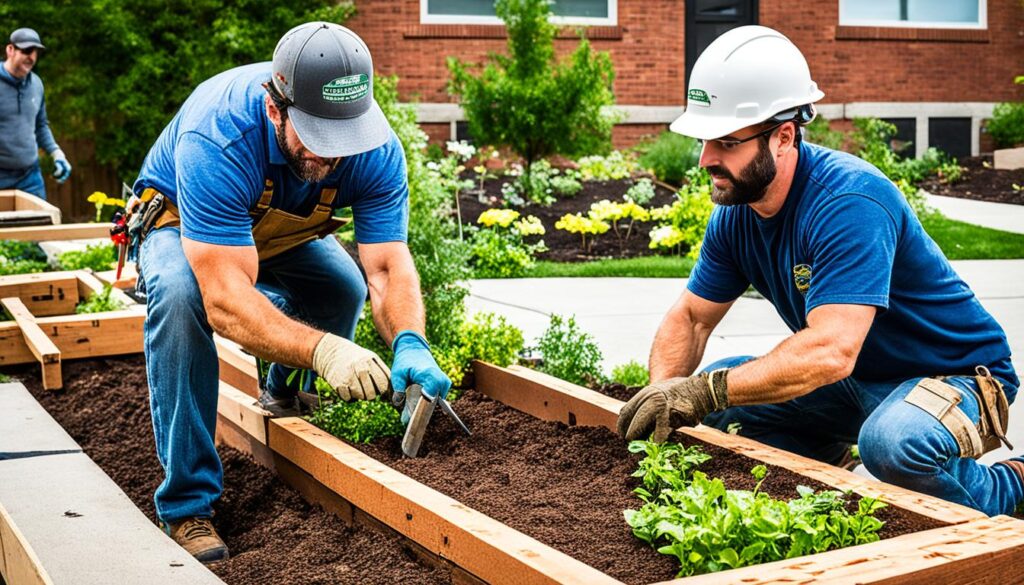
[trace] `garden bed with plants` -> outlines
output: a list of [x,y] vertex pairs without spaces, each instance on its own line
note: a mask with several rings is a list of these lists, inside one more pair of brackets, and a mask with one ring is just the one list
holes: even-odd
[[1024,205],[1024,168],[1011,170],[996,169],[993,165],[993,156],[989,154],[961,159],[960,164],[962,168],[959,180],[955,182],[944,182],[935,177],[931,177],[923,181],[920,186],[930,193],[936,195],[992,202]]
[[[219,450],[224,467],[224,495],[215,507],[215,525],[231,551],[231,558],[212,570],[228,584],[287,583],[382,583],[451,583],[447,570],[422,564],[398,538],[361,526],[351,526],[317,506],[311,505],[273,474],[237,450],[222,446]],[[163,477],[155,452],[144,361],[141,356],[70,361],[65,364],[66,390],[59,392],[43,391],[38,369],[25,366],[4,368],[5,373],[16,377],[148,517],[154,518],[153,494]],[[129,559],[131,551],[122,551]]]

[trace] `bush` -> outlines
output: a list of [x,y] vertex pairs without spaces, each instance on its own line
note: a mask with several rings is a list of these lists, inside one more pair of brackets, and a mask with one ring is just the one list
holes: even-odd
[[654,198],[656,193],[653,182],[650,179],[642,178],[631,186],[624,195],[624,199],[635,203],[640,206],[647,205]]
[[36,242],[13,240],[0,240],[0,257],[9,262],[20,261],[31,261],[44,263],[48,260],[46,254]]
[[687,172],[687,182],[676,195],[678,200],[672,204],[651,210],[652,219],[659,222],[659,226],[651,231],[649,248],[654,249],[663,248],[681,254],[685,249],[689,258],[696,259],[714,206],[710,200],[711,180],[707,171],[699,167],[694,167]]
[[530,176],[535,162],[554,154],[576,155],[608,151],[614,117],[601,109],[613,104],[612,84],[614,72],[608,53],[594,53],[582,33],[579,45],[568,59],[557,63],[553,43],[558,28],[549,21],[551,13],[549,0],[496,0],[496,14],[505,22],[508,40],[508,55],[493,55],[483,69],[449,57],[448,66],[451,73],[449,92],[459,98],[469,124],[469,132],[481,143],[508,147],[525,160],[525,175]]
[[[308,417],[310,422],[336,436],[354,443],[367,443],[382,437],[403,435],[404,429],[400,419],[400,412],[379,396],[372,400],[336,401],[325,403]],[[322,398],[327,393],[334,393],[322,380],[318,378],[317,385]]]
[[552,190],[559,196],[568,198],[573,197],[582,190],[582,183],[573,177],[566,175],[559,175],[551,178],[550,183]]
[[535,264],[531,249],[506,232],[500,232],[494,229],[481,228],[474,228],[469,239],[473,276],[477,278],[516,278],[525,275]]
[[637,167],[636,163],[632,158],[627,156],[620,151],[614,151],[607,156],[597,155],[586,156],[577,160],[578,172],[583,180],[596,180],[601,181],[625,179],[630,177]]
[[589,385],[599,383],[604,379],[599,365],[603,355],[592,337],[579,329],[573,316],[566,319],[553,313],[548,328],[538,341],[537,349],[541,355],[544,363],[537,369],[556,377],[580,385]]
[[655,141],[641,147],[644,152],[638,161],[642,167],[649,170],[660,180],[676,185],[681,185],[688,170],[698,165],[701,149],[696,139],[670,131],[666,131],[661,133]]
[[0,276],[9,275],[35,273],[48,271],[49,267],[47,263],[31,260],[18,260],[12,261],[4,260],[0,260]]
[[611,378],[613,382],[622,384],[628,387],[642,387],[649,384],[649,373],[646,366],[635,360],[631,361],[613,368]]
[[816,144],[835,150],[841,150],[845,141],[845,135],[843,132],[831,129],[829,120],[819,115],[809,124],[805,126],[805,139],[809,142]]
[[477,313],[469,320],[463,323],[460,330],[463,342],[452,357],[448,355],[451,365],[445,370],[456,386],[461,385],[465,374],[469,371],[472,360],[480,360],[504,367],[515,363],[524,346],[524,339],[522,331],[507,322],[506,318],[490,313]]
[[59,255],[58,261],[62,270],[72,270],[89,269],[99,272],[113,269],[117,260],[117,248],[112,244],[92,244],[87,246],[85,250],[74,250],[65,252]]
[[1024,145],[1024,102],[1009,102],[997,104],[993,110],[993,117],[986,123],[986,128],[998,148],[1007,148]]

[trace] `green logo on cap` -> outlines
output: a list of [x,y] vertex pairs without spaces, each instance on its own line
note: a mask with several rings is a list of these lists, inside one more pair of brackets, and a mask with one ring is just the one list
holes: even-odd
[[698,89],[690,89],[688,92],[688,101],[701,106],[710,106],[710,100],[708,94],[704,90]]
[[355,101],[363,98],[368,94],[370,86],[368,77],[365,73],[336,78],[324,85],[322,91],[322,95],[324,100],[332,102],[346,102]]

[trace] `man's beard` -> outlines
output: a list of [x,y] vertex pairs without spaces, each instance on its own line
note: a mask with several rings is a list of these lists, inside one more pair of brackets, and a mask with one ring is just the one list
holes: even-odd
[[289,148],[285,136],[285,121],[283,117],[277,127],[276,138],[278,145],[291,171],[304,182],[314,183],[324,180],[336,167],[337,159],[325,159],[331,161],[330,165],[324,166],[313,160],[303,159],[298,152]]
[[776,164],[766,141],[758,138],[758,152],[755,158],[743,169],[738,173],[740,177],[735,177],[723,166],[715,165],[706,168],[711,173],[727,179],[733,184],[730,188],[721,189],[713,184],[711,199],[715,204],[726,206],[743,205],[757,202],[764,198],[767,188],[775,178],[777,171]]

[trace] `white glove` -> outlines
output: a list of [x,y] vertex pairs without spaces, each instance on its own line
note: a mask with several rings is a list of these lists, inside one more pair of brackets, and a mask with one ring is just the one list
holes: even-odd
[[352,399],[370,400],[389,391],[390,371],[377,354],[341,337],[329,333],[324,335],[313,351],[313,369],[330,384],[339,394],[343,400],[348,401]]
[[64,183],[70,176],[72,168],[64,152],[59,148],[51,153],[55,163],[55,170],[53,175],[58,183]]

